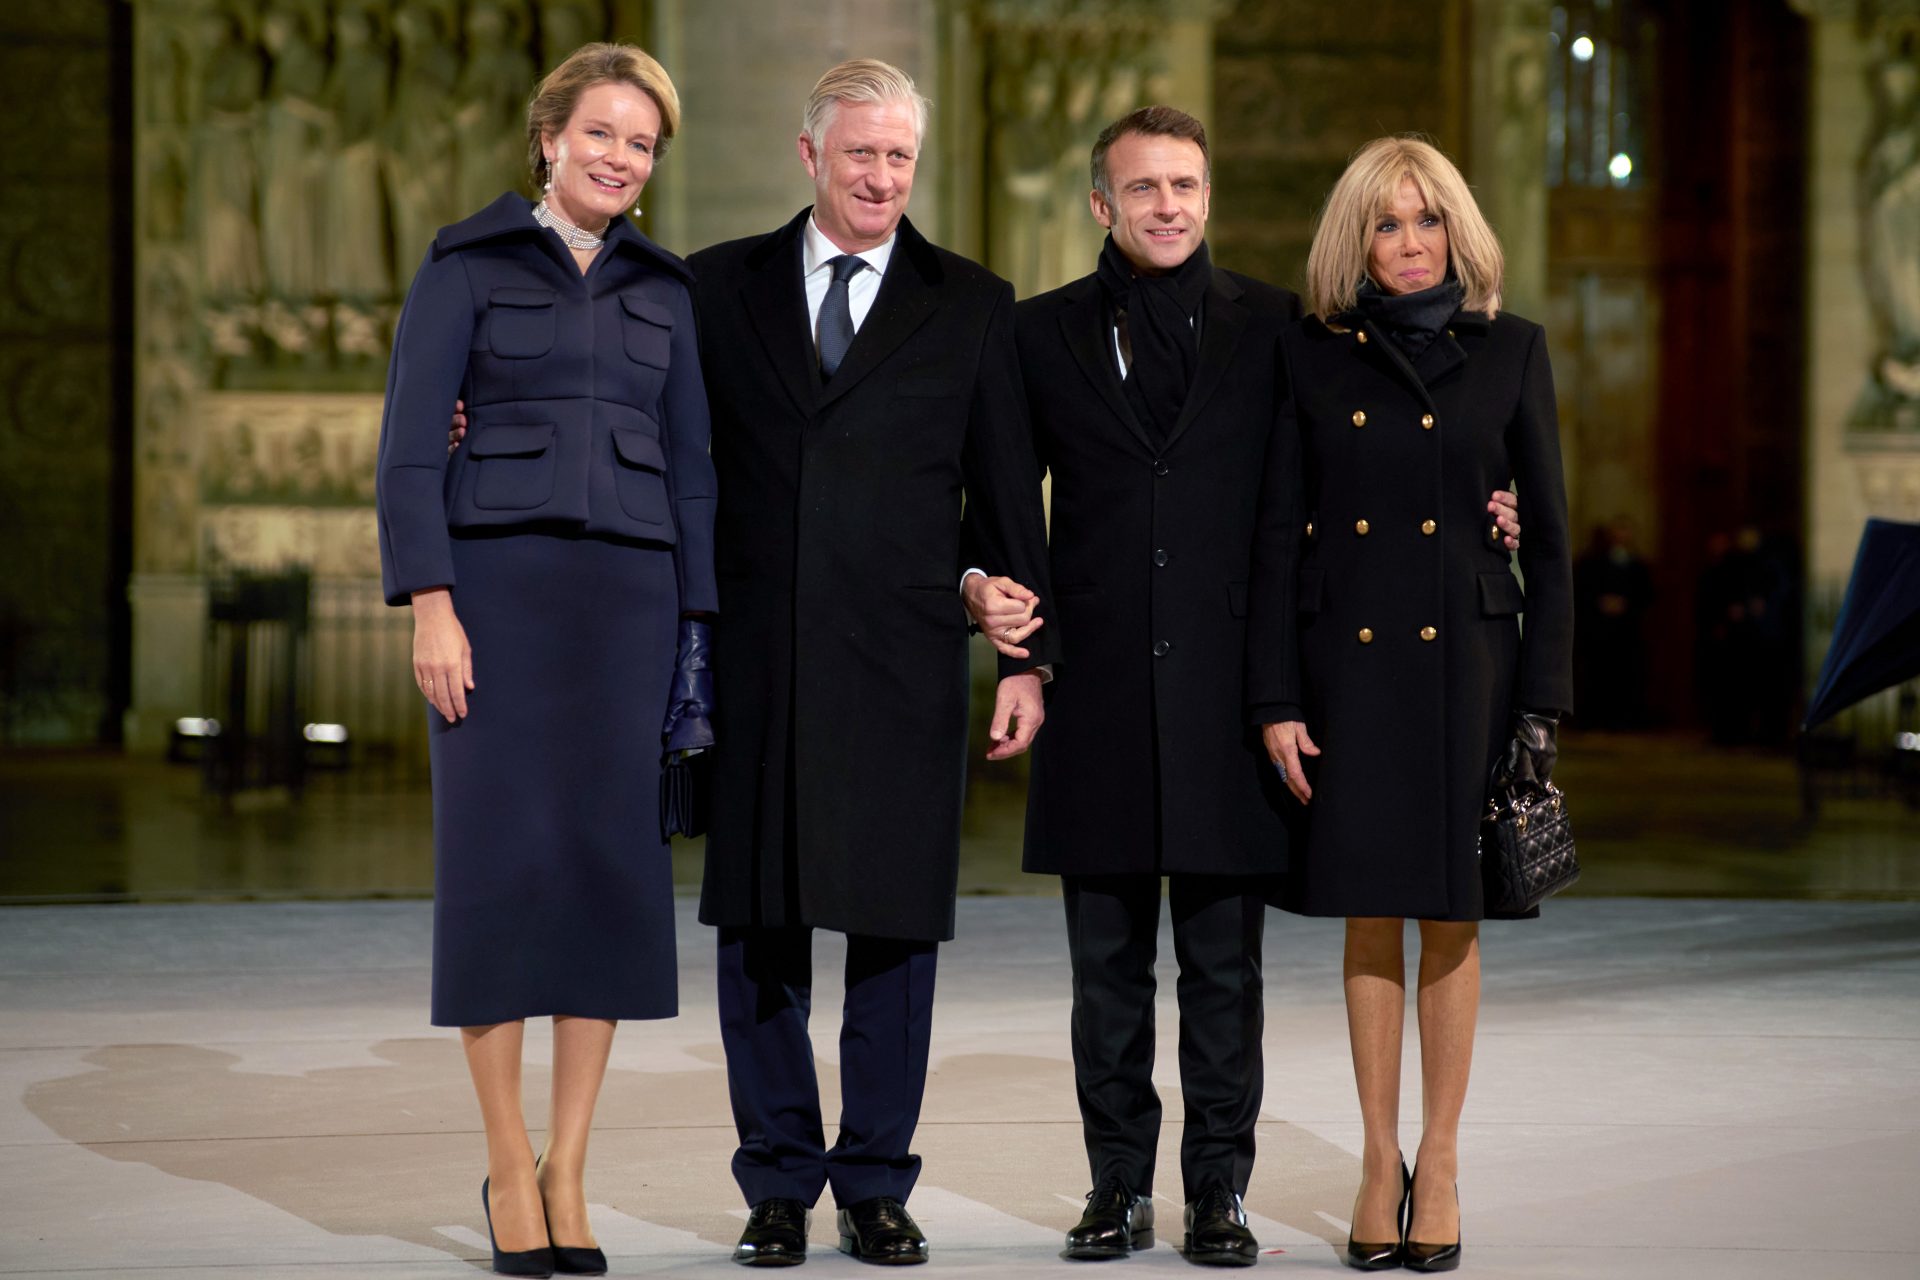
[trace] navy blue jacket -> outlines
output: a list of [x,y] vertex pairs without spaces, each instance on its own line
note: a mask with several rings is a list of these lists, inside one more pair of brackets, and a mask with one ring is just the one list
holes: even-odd
[[[413,282],[396,329],[379,450],[377,496],[384,590],[390,605],[407,603],[413,591],[454,583],[449,530],[530,523],[647,540],[673,546],[683,612],[718,608],[713,566],[714,470],[708,451],[710,427],[686,264],[646,239],[624,217],[613,221],[603,250],[584,276],[558,238],[534,221],[527,200],[509,192],[478,213],[439,232]],[[465,399],[470,426],[465,446],[448,458],[447,425],[456,398]]]

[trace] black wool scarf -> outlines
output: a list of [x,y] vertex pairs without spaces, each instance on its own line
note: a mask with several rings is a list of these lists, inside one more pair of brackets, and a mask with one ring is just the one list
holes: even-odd
[[1456,278],[1450,276],[1441,283],[1413,293],[1391,294],[1380,288],[1370,276],[1361,282],[1357,292],[1356,309],[1392,340],[1410,360],[1417,358],[1452,320],[1464,301],[1464,288]]
[[1164,275],[1139,275],[1109,235],[1099,257],[1096,275],[1130,347],[1125,385],[1128,399],[1147,426],[1163,439],[1173,429],[1186,400],[1198,359],[1198,311],[1212,279],[1210,257],[1204,241],[1179,267]]

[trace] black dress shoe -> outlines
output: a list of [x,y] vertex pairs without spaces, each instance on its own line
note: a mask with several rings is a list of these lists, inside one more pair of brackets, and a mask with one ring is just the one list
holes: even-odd
[[554,1274],[554,1254],[551,1246],[512,1252],[502,1251],[495,1242],[490,1213],[490,1178],[483,1180],[482,1193],[483,1205],[488,1227],[493,1273],[521,1277],[548,1277]]
[[861,1201],[838,1211],[839,1250],[859,1260],[882,1265],[909,1265],[926,1262],[929,1254],[926,1238],[912,1217],[898,1200],[883,1196]]
[[1063,1257],[1078,1260],[1098,1260],[1124,1257],[1134,1250],[1149,1248],[1154,1244],[1154,1209],[1150,1197],[1134,1194],[1120,1178],[1110,1177],[1099,1182],[1088,1196],[1088,1205],[1078,1225],[1067,1234]]
[[1406,1226],[1411,1193],[1411,1178],[1402,1159],[1403,1194],[1396,1212],[1396,1239],[1383,1243],[1358,1242],[1350,1233],[1342,1260],[1348,1266],[1367,1271],[1377,1271],[1396,1268],[1402,1265],[1402,1239]]
[[733,1260],[744,1265],[769,1266],[791,1266],[805,1262],[810,1211],[798,1199],[770,1198],[752,1206],[746,1226],[732,1254]]
[[1255,1264],[1258,1257],[1258,1244],[1248,1227],[1241,1197],[1223,1186],[1213,1186],[1187,1205],[1185,1215],[1185,1255],[1190,1262],[1207,1265],[1246,1266]]
[[[1461,1261],[1461,1244],[1459,1239],[1447,1244],[1424,1243],[1405,1238],[1402,1248],[1403,1265],[1410,1270],[1424,1272],[1443,1272],[1457,1269]],[[1410,1180],[1409,1185],[1405,1232],[1410,1233],[1413,1207]],[[1458,1196],[1456,1183],[1455,1189],[1456,1201]]]

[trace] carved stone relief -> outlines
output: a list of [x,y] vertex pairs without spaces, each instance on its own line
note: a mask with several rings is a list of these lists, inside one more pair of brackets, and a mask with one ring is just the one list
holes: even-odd
[[1859,204],[1863,275],[1877,343],[1865,386],[1849,422],[1850,431],[1872,435],[1893,432],[1920,442],[1920,10],[1917,6],[1874,6],[1885,11],[1866,19],[1870,43],[1867,69],[1874,112],[1860,166]]

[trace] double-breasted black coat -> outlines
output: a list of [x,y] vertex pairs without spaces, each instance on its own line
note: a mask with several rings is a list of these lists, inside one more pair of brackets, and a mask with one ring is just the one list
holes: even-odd
[[[1298,617],[1298,676],[1306,725],[1324,754],[1305,765],[1313,788],[1307,835],[1290,873],[1285,905],[1307,914],[1477,920],[1484,914],[1475,838],[1493,761],[1509,738],[1512,709],[1571,711],[1572,590],[1567,513],[1553,387],[1543,330],[1525,319],[1461,311],[1416,361],[1357,314],[1302,322],[1283,339],[1284,370],[1302,445],[1306,536],[1295,580],[1282,570],[1263,572],[1255,630],[1273,636]],[[1524,516],[1518,580],[1486,504],[1492,490],[1517,487]],[[1262,565],[1284,566],[1284,553],[1274,553]],[[1275,640],[1267,652],[1284,658],[1285,645]]]
[[[875,936],[934,941],[952,938],[968,714],[967,618],[960,595],[962,499],[979,552],[1050,600],[1041,496],[1013,345],[1012,288],[976,264],[929,244],[903,217],[876,299],[833,379],[821,381],[801,277],[806,210],[770,236],[717,245],[693,255],[703,365],[707,374],[719,494],[715,544],[721,611],[714,635],[716,753],[701,918],[712,925],[806,925]],[[1032,639],[1030,660],[1002,663],[1002,675],[1058,659],[1052,620]]]
[[[1047,724],[1035,745],[1028,797],[1025,862],[1028,871],[1082,875],[1155,872],[1239,875],[1273,873],[1285,868],[1291,799],[1267,760],[1250,716],[1244,673],[1248,582],[1262,477],[1272,452],[1284,472],[1293,469],[1297,446],[1283,417],[1276,365],[1279,335],[1300,313],[1295,294],[1216,268],[1199,314],[1199,359],[1184,409],[1164,438],[1139,419],[1123,390],[1115,355],[1111,311],[1094,275],[1019,304],[1016,331],[1039,460],[1051,474],[1051,565],[1067,675],[1050,689]],[[1280,530],[1298,526],[1293,512],[1268,511]]]

